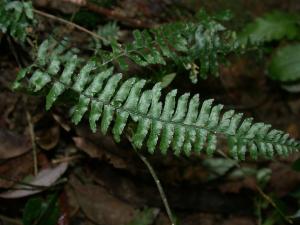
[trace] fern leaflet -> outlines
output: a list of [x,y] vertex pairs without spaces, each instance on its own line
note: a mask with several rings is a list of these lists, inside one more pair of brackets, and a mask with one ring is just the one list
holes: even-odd
[[19,41],[24,42],[26,37],[28,33],[27,28],[34,24],[34,18],[32,4],[30,1],[17,1],[1,0],[0,3],[0,30],[1,32],[10,34],[11,36]]

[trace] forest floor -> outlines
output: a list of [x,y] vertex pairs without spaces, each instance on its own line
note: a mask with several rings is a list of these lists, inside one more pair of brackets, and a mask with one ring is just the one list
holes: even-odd
[[[85,120],[75,127],[68,119],[64,106],[58,106],[49,111],[44,110],[44,102],[42,98],[11,91],[10,86],[19,68],[14,52],[26,56],[19,46],[2,36],[0,47],[0,186],[1,195],[8,192],[9,198],[0,198],[0,225],[22,224],[22,215],[30,217],[32,212],[41,205],[28,204],[29,200],[40,198],[50,212],[59,210],[59,225],[88,225],[97,224],[108,225],[145,224],[166,225],[170,223],[155,183],[147,168],[126,139],[117,145],[111,137],[91,132]],[[184,156],[177,157],[170,154],[165,157],[158,153],[151,155],[144,153],[157,174],[165,191],[170,206],[178,223],[184,225],[277,225],[289,224],[291,217],[300,207],[300,172],[291,167],[299,156],[295,154],[287,158],[281,158],[274,160],[245,161],[238,164],[232,160],[219,155],[209,159],[205,156],[188,158]],[[300,139],[300,95],[289,93],[281,89],[279,85],[267,78],[264,63],[269,58],[257,57],[251,53],[242,57],[232,57],[230,65],[220,67],[220,77],[201,81],[196,85],[191,84],[185,76],[177,76],[172,85],[186,91],[197,92],[204,98],[212,98],[228,107],[253,117],[258,121],[264,121],[291,134],[295,138]],[[274,9],[292,11],[300,10],[299,0],[282,1],[278,0],[256,1],[245,0],[233,1],[191,1],[183,3],[187,12],[192,8],[204,8],[210,11],[225,9],[232,10],[237,22],[233,25],[239,27],[243,23]],[[168,1],[151,0],[149,4],[128,0],[112,5],[124,17],[116,19],[125,40],[132,29],[136,28],[132,21],[142,20],[144,24],[159,23],[172,20]],[[39,9],[55,14],[66,13],[67,17],[79,10],[59,1],[40,1],[35,2]],[[42,17],[39,36],[47,36],[54,27],[64,33],[64,25]],[[72,34],[79,47],[89,37],[73,29]],[[103,24],[114,19],[105,15],[96,15],[96,23],[100,20]],[[29,189],[25,194],[15,189],[24,182]],[[34,224],[47,224],[42,218]],[[38,186],[52,186],[44,190]],[[300,223],[297,219],[293,219],[294,224]],[[82,25],[91,26],[82,20]],[[26,211],[25,206],[33,207]],[[36,171],[39,176],[33,177]],[[179,11],[184,6],[178,6]],[[127,16],[130,20],[123,20]],[[32,195],[38,190],[38,194]]]

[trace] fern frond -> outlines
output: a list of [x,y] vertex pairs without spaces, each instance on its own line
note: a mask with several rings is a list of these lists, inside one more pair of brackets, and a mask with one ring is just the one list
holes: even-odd
[[[214,20],[208,20],[203,23],[183,22],[174,23],[161,26],[153,29],[141,31],[137,30],[133,31],[134,40],[130,43],[122,45],[114,41],[111,42],[112,52],[102,58],[102,61],[117,61],[122,70],[126,70],[128,67],[126,58],[140,66],[146,66],[155,64],[166,65],[166,61],[171,60],[180,66],[191,70],[191,79],[193,83],[196,83],[199,75],[203,79],[207,78],[208,74],[218,75],[218,71],[219,63],[225,61],[225,56],[236,50],[235,33],[226,29],[226,28]],[[196,72],[190,68],[194,64],[199,64],[200,70]]]
[[0,2],[0,30],[1,32],[10,34],[11,36],[19,41],[24,42],[26,37],[28,33],[27,29],[31,26],[33,25],[34,21],[33,10],[31,1],[26,2],[24,1],[17,1],[3,0],[1,1]]
[[120,35],[120,29],[115,21],[113,22],[109,22],[106,24],[97,28],[97,34],[98,34],[105,39],[102,40],[104,46],[109,46],[112,41],[117,41]]
[[[199,153],[205,149],[207,155],[213,155],[217,148],[217,143],[220,137],[227,139],[231,156],[236,159],[245,159],[247,153],[253,158],[260,156],[272,158],[275,152],[279,155],[287,155],[300,148],[300,143],[281,131],[272,129],[270,125],[262,123],[253,123],[251,118],[242,119],[243,115],[232,110],[224,112],[221,104],[213,105],[213,99],[206,100],[200,105],[199,95],[191,96],[187,93],[177,97],[177,91],[173,90],[166,94],[165,98],[162,97],[160,84],[156,84],[152,88],[148,88],[144,79],[132,78],[122,82],[122,74],[115,74],[112,67],[99,66],[95,60],[90,60],[82,66],[75,54],[65,61],[55,56],[47,58],[46,62],[37,59],[37,63],[20,72],[17,78],[17,84],[27,76],[30,88],[35,92],[49,90],[46,99],[46,108],[48,109],[57,101],[58,97],[69,89],[78,94],[78,102],[72,108],[71,113],[72,121],[76,124],[80,122],[87,112],[91,129],[95,132],[99,124],[102,133],[106,135],[111,125],[114,138],[118,142],[127,125],[131,120],[136,125],[130,139],[137,148],[147,147],[148,151],[152,153],[158,148],[164,154],[171,148],[176,155],[183,153],[190,156],[191,152]],[[39,57],[43,57],[43,51],[39,51]]]

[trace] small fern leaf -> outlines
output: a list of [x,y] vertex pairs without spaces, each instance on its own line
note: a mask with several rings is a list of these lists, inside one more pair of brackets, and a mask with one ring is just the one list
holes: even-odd
[[185,136],[183,135],[181,135],[185,133],[185,126],[181,126],[180,123],[182,123],[184,120],[186,114],[188,103],[189,97],[190,95],[191,94],[187,93],[179,97],[179,99],[177,105],[176,110],[172,118],[172,120],[175,124],[174,125],[174,133],[172,147],[175,151],[175,155],[179,155],[183,145]]
[[[123,104],[124,109],[129,110],[135,109],[136,108],[138,103],[141,90],[145,84],[145,80],[141,80],[137,82],[136,82],[131,89],[127,99],[124,105]],[[117,141],[120,141],[120,136],[122,133],[127,123],[128,118],[130,114],[129,112],[124,110],[124,111],[117,113],[116,121],[114,126],[113,128],[113,132],[114,136]]]
[[80,95],[79,101],[77,105],[74,108],[74,109],[71,114],[72,118],[72,122],[76,125],[81,121],[83,116],[88,109],[89,104],[90,102],[90,98],[89,98],[84,95]]
[[[151,123],[149,119],[147,118],[143,119],[145,120],[140,119],[138,123],[137,127],[132,139],[133,140],[133,144],[138,148],[141,148],[145,138],[149,130]],[[150,108],[153,92],[154,91],[145,91],[142,95],[139,102],[138,107],[138,109],[139,113],[144,114],[146,114],[149,110],[149,106]]]
[[197,119],[196,124],[201,127],[202,126],[206,126],[208,122],[210,113],[211,111],[212,104],[214,100],[212,99],[208,99],[210,100],[205,100],[202,105],[200,112],[200,113]]
[[208,134],[208,131],[205,129],[201,129],[201,128],[197,131],[195,145],[194,147],[196,152],[199,153],[202,151],[206,142]]
[[86,84],[88,83],[90,76],[89,77],[90,72],[96,68],[96,64],[95,61],[89,61],[80,71],[80,72],[76,78],[76,80],[72,88],[73,89],[79,93],[81,93],[84,89]]
[[43,73],[42,71],[38,70],[36,70],[33,74],[29,81],[29,86],[34,89],[34,92],[40,91],[43,88],[50,82],[51,82],[51,76],[47,73]]
[[[50,90],[47,96],[46,97],[46,110],[48,110],[52,107],[53,103],[57,100],[58,96],[59,96],[65,91],[67,87],[66,85],[70,85],[73,73],[74,73],[77,63],[77,57],[75,54],[74,56],[70,58],[66,65],[60,78],[59,77],[59,81],[56,81]],[[56,70],[58,73],[59,68]]]
[[102,103],[104,106],[103,115],[101,121],[101,132],[104,134],[106,134],[108,128],[111,123],[113,116],[110,110],[109,103],[116,90],[116,88],[120,81],[122,77],[122,75],[121,74],[117,74],[115,75],[110,77],[103,89],[101,93],[100,93],[98,97],[98,101],[102,102]]
[[217,138],[215,134],[209,134],[207,142],[206,152],[208,156],[212,156],[216,150],[217,146]]
[[[177,92],[177,90],[174,90],[170,92],[166,95],[165,102],[161,118],[164,121],[170,121],[172,117],[175,110],[176,103],[176,99],[175,99]],[[167,150],[168,149],[172,139],[174,132],[174,125],[172,124],[165,124],[167,125],[163,127],[162,131],[160,144],[160,148],[163,154],[166,154]]]
[[[191,99],[189,103],[188,111],[186,115],[185,119],[183,123],[189,125],[195,124],[195,123],[197,119],[199,104],[199,96],[200,95],[196,94]],[[196,137],[196,131],[193,129],[189,129],[189,127],[187,126],[185,138],[183,148],[184,152],[187,156],[191,154],[193,144],[194,144]]]
[[158,84],[154,85],[153,89],[152,90],[152,100],[150,109],[147,115],[147,117],[151,119],[152,125],[151,123],[150,133],[147,142],[147,146],[150,153],[154,153],[159,138],[163,127],[163,122],[160,118],[160,117],[162,113],[162,103],[158,100],[160,100],[161,92],[161,86],[159,82]]

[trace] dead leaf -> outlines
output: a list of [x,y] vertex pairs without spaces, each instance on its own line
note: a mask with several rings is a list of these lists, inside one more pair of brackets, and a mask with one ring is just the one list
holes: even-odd
[[7,178],[8,178],[12,180],[1,179],[0,177],[0,188],[8,188],[14,185],[16,183],[13,181],[18,181],[23,179],[28,174],[32,173],[33,169],[33,159],[32,154],[33,153],[29,152],[18,157],[12,158],[6,161],[0,165],[0,172],[1,176]]
[[53,113],[52,115],[54,119],[65,131],[69,132],[71,130],[71,126],[67,120],[60,115],[58,114]]
[[73,137],[74,142],[77,147],[87,153],[90,157],[94,158],[98,158],[104,160],[106,160],[116,168],[123,169],[127,167],[126,164],[126,162],[121,158],[109,152],[104,150],[86,139],[81,137]]
[[58,144],[60,136],[60,128],[58,125],[54,125],[48,129],[45,129],[39,132],[36,132],[36,141],[38,145],[42,148],[46,150],[50,150],[52,149]]
[[286,130],[287,130],[287,131],[291,136],[292,137],[296,138],[300,137],[299,124],[296,122],[294,123],[289,124],[289,125]]
[[[0,198],[10,198],[8,199],[25,197],[31,195],[41,192],[55,183],[62,175],[66,170],[69,164],[65,163],[61,163],[61,164],[53,168],[49,168],[41,170],[37,175],[37,176],[33,178],[34,179],[27,183],[31,185],[31,186],[25,185],[17,185],[15,188],[19,190],[8,191],[0,194]],[[38,186],[44,187],[46,188],[37,188],[32,186]]]
[[74,190],[77,201],[86,216],[91,220],[98,224],[113,225],[123,225],[127,224],[131,221],[137,216],[137,212],[134,207],[125,202],[124,202],[110,194],[106,189],[100,186],[95,185],[91,184],[83,184],[77,179],[73,176],[70,180],[70,183]]
[[0,129],[0,159],[7,159],[19,156],[25,153],[31,149],[31,143],[29,138],[28,137],[19,135],[11,131],[4,129]]

